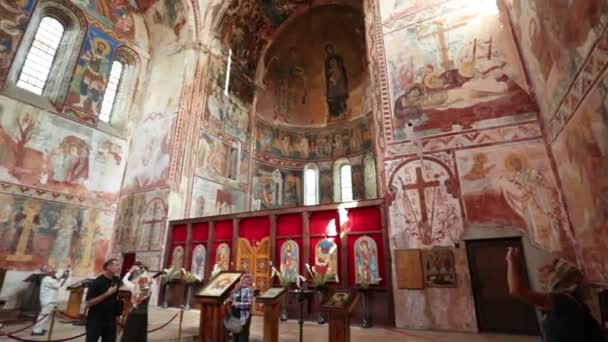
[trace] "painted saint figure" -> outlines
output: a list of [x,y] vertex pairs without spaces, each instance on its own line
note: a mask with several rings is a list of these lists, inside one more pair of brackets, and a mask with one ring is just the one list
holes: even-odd
[[191,272],[196,275],[201,279],[204,279],[205,268],[206,250],[204,245],[197,245],[194,249],[192,259]]
[[104,92],[106,87],[107,79],[110,69],[110,61],[109,56],[112,49],[109,43],[102,38],[98,37],[92,39],[91,48],[82,55],[79,62],[84,69],[79,87],[79,102],[74,105],[85,109],[85,102],[90,101],[91,110],[97,115],[100,110]]
[[323,239],[316,244],[315,249],[315,271],[321,273],[326,274],[332,279],[336,279],[337,269],[337,246],[334,242],[329,239]]
[[326,53],[325,64],[326,97],[328,106],[329,118],[330,120],[339,118],[347,111],[347,100],[349,96],[348,79],[346,69],[342,57],[335,52],[335,47],[331,44],[327,44],[325,48]]
[[293,240],[289,240],[284,242],[281,248],[281,268],[283,269],[284,275],[288,282],[292,283],[297,281],[298,276],[299,272],[299,247],[297,243]]
[[171,266],[175,268],[175,269],[179,269],[183,268],[184,264],[184,250],[182,246],[178,246],[173,250],[172,257]]
[[71,254],[72,243],[74,234],[78,228],[78,223],[79,207],[67,207],[62,210],[60,217],[55,225],[54,230],[56,230],[56,237],[50,253],[49,260],[52,260],[55,265],[70,264],[71,260],[70,256]]
[[357,239],[354,245],[355,253],[355,257],[354,264],[355,262],[356,282],[358,284],[378,284],[381,280],[379,273],[377,245],[373,239],[367,236],[364,236]]
[[216,264],[219,265],[219,266],[222,271],[226,271],[229,269],[230,255],[230,248],[227,243],[222,243],[217,247],[216,254]]

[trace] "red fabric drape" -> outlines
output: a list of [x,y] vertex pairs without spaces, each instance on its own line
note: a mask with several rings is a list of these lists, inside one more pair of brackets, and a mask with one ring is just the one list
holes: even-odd
[[[349,278],[347,283],[351,286],[356,286],[355,263],[355,252],[354,245],[357,239],[363,235],[349,235],[347,241],[347,248],[348,270]],[[377,246],[379,276],[383,279],[379,285],[380,286],[385,286],[385,280],[386,276],[385,271],[384,248],[383,243],[382,236],[381,232],[376,234],[371,234],[367,235],[375,241]]]
[[310,219],[310,234],[315,235],[322,234],[328,236],[334,236],[338,235],[340,226],[338,212],[336,211],[325,211],[323,212],[316,212],[311,214]]
[[219,221],[215,222],[215,224],[214,228],[215,232],[214,239],[217,240],[223,240],[232,239],[233,233],[233,222],[232,220],[228,220],[226,221]]
[[268,237],[270,234],[270,221],[268,216],[262,216],[260,217],[253,217],[244,219],[239,222],[239,237],[249,240],[252,245],[253,246],[264,237]]
[[193,241],[204,241],[206,242],[208,238],[208,223],[204,222],[203,223],[199,223],[193,224],[192,229],[192,237]]
[[134,264],[136,260],[135,257],[135,253],[127,253],[123,254],[123,259],[121,273],[121,278],[127,273]]
[[172,243],[185,242],[187,237],[187,226],[185,225],[179,225],[181,226],[177,226],[173,227],[172,238]]
[[294,214],[282,215],[277,218],[277,236],[287,236],[302,235],[302,217],[300,213]]
[[376,207],[364,207],[362,208],[353,208],[348,211],[348,220],[346,224],[350,232],[371,231],[381,230],[381,219],[380,208]]

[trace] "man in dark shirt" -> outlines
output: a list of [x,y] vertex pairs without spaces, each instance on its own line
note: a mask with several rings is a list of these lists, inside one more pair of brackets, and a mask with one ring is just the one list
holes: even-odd
[[110,259],[103,264],[104,273],[95,279],[88,289],[86,299],[86,304],[88,311],[86,329],[86,342],[97,342],[101,336],[102,342],[115,342],[117,333],[116,326],[116,318],[121,312],[121,305],[117,297],[117,290],[120,285],[120,279],[116,276],[120,271],[120,266],[117,259]]

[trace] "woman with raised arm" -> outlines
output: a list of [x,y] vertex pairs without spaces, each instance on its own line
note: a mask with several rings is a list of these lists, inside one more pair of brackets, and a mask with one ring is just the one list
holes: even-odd
[[121,341],[124,342],[147,342],[148,314],[148,304],[151,293],[152,277],[150,276],[146,267],[140,264],[135,264],[123,278],[123,285],[132,293],[131,298],[132,307],[127,316]]
[[539,269],[539,279],[546,288],[548,292],[536,292],[524,285],[520,275],[520,256],[518,248],[509,248],[506,256],[508,285],[510,295],[523,302],[540,308],[543,312],[542,330],[544,342],[604,342],[605,340],[600,329],[599,325],[583,302],[580,288],[583,278],[582,274],[571,264],[565,260],[557,259]]

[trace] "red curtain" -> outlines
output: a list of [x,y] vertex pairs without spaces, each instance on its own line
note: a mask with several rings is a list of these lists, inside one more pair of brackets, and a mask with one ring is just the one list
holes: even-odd
[[380,208],[376,207],[365,207],[361,208],[353,208],[348,211],[348,220],[347,225],[350,232],[365,231],[372,231],[381,230],[381,219]]
[[214,239],[217,240],[225,240],[232,239],[233,231],[233,222],[232,220],[228,220],[226,221],[219,221],[215,222],[215,224],[214,228],[215,232]]
[[311,214],[310,219],[310,234],[314,235],[337,236],[339,232],[339,226],[340,228],[338,212],[336,211],[325,211],[323,212],[316,212]]
[[172,243],[185,242],[187,237],[187,226],[185,225],[179,225],[181,226],[177,226],[173,227],[172,238]]
[[192,234],[192,240],[195,241],[204,241],[206,242],[208,238],[208,223],[204,222],[203,223],[199,223],[193,224],[192,229],[193,229]]
[[282,215],[277,218],[277,236],[287,236],[302,235],[302,217],[300,213],[294,214]]
[[244,219],[239,222],[239,237],[243,238],[248,239],[253,246],[264,237],[268,237],[270,234],[270,221],[268,216],[262,216],[260,217],[253,217]]
[[[126,253],[122,255],[123,259],[121,273],[121,278],[127,273],[134,264],[136,260],[135,259],[135,253]],[[149,268],[149,265],[145,265],[148,266]]]
[[375,234],[363,235],[352,235],[348,236],[347,243],[348,274],[349,274],[348,284],[353,287],[356,286],[355,263],[355,259],[356,257],[355,252],[354,245],[357,239],[362,236],[368,236],[373,239],[376,243],[377,247],[378,261],[378,271],[379,275],[382,279],[379,285],[381,286],[385,286],[386,274],[385,270],[384,249],[382,237],[382,233],[373,233]]

